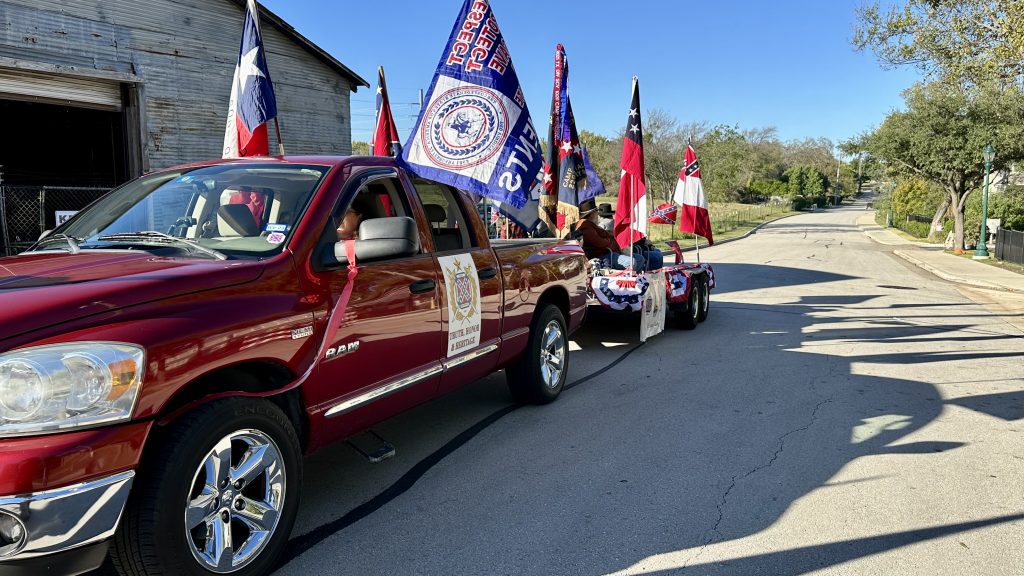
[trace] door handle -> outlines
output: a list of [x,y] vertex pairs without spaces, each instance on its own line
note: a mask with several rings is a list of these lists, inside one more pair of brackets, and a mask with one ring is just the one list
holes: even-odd
[[430,279],[424,279],[411,283],[409,287],[411,293],[416,294],[431,292],[436,288],[436,284],[434,280]]
[[488,266],[483,268],[478,271],[478,277],[481,279],[487,279],[494,278],[497,274],[497,270],[493,267]]

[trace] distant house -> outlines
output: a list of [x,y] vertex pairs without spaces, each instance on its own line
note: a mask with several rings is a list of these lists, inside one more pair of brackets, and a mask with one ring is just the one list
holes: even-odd
[[[0,162],[5,185],[53,185],[111,187],[146,172],[196,160],[214,158],[221,154],[231,80],[237,57],[244,13],[244,0],[0,0],[0,108],[4,137],[0,139]],[[283,137],[288,154],[351,154],[350,95],[368,82],[268,11],[261,8],[261,26],[267,50],[268,65],[277,93]]]

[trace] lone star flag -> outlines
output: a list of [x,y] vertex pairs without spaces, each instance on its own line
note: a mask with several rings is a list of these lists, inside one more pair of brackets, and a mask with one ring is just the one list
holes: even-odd
[[378,71],[378,86],[376,96],[376,124],[372,142],[373,156],[395,156],[400,150],[400,142],[389,102],[383,67],[381,66]]
[[664,203],[656,207],[649,217],[649,222],[657,224],[675,224],[676,222],[678,210],[678,206],[671,202]]
[[442,55],[427,97],[414,129],[402,151],[402,162],[412,173],[520,208],[525,206],[536,175],[543,165],[539,142],[506,44],[487,0],[465,0]]
[[550,117],[547,156],[548,160],[545,165],[544,190],[540,200],[540,217],[559,238],[566,237],[579,217],[579,196],[587,188],[587,176],[567,88],[569,69],[564,47],[560,43],[556,47],[554,83]]
[[239,55],[234,74],[224,141],[223,158],[269,155],[268,122],[277,116],[276,100],[265,56],[258,20],[258,13],[254,0],[248,0],[244,22]]
[[645,193],[645,177],[643,143],[643,137],[638,78],[633,77],[632,98],[624,137],[622,155],[620,166],[622,170],[617,206],[614,219],[614,231],[618,245],[625,249],[635,242],[646,237],[648,220]]
[[680,231],[692,233],[707,238],[709,246],[713,244],[713,236],[706,197],[703,189],[699,164],[693,147],[689,144],[685,153],[684,167],[680,173],[674,195],[674,201],[680,205],[679,217]]

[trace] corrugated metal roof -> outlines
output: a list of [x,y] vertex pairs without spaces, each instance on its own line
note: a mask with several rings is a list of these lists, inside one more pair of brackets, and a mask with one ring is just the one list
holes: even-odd
[[[353,81],[352,90],[354,93],[359,86],[370,87],[368,82],[317,45],[295,30],[291,25],[262,5],[257,2],[260,13],[260,22],[270,22],[285,35],[307,50],[330,67]],[[244,10],[246,5],[246,0],[232,0]]]

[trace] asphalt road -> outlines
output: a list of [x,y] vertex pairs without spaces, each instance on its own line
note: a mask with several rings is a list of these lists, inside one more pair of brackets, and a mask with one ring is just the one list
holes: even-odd
[[574,340],[568,389],[554,405],[513,408],[500,373],[375,428],[398,449],[396,457],[374,466],[343,444],[307,459],[300,515],[281,576],[346,575],[850,574],[1024,574],[1024,333],[1018,326],[1024,305],[1009,306],[1000,294],[961,290],[910,265],[865,237],[854,224],[861,207],[784,218],[743,240],[701,251],[704,260],[715,263],[718,281],[708,321],[692,332],[670,331],[639,346],[636,319],[595,313]]

